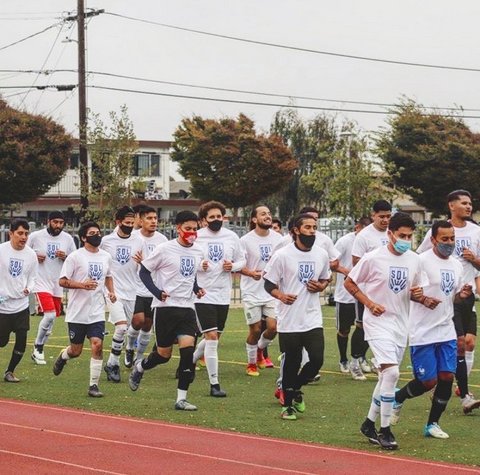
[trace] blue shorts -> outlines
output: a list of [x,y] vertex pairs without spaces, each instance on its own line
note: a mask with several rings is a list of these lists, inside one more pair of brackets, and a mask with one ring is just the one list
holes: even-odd
[[89,339],[93,337],[103,340],[105,332],[105,321],[99,321],[94,323],[89,324],[71,323],[73,322],[68,323],[68,327],[70,343],[75,344],[83,344],[86,336]]
[[415,346],[410,347],[411,359],[415,378],[421,381],[426,381],[438,378],[438,372],[446,372],[455,373],[457,364],[457,340],[444,341],[446,342]]

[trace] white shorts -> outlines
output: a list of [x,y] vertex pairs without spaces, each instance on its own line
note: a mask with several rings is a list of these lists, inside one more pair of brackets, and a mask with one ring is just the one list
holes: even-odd
[[128,325],[130,325],[134,310],[135,302],[130,300],[118,299],[113,305],[107,298],[107,308],[109,312],[109,316],[108,321],[113,324],[123,321],[127,321]]
[[275,305],[275,301],[273,300],[263,304],[258,304],[247,302],[243,303],[244,310],[244,314],[246,319],[246,324],[251,325],[257,323],[262,320],[262,316],[271,318],[276,319]]
[[371,350],[375,358],[377,366],[384,364],[391,364],[400,365],[403,359],[404,353],[406,348],[398,345],[394,341],[388,340],[375,339],[368,341]]

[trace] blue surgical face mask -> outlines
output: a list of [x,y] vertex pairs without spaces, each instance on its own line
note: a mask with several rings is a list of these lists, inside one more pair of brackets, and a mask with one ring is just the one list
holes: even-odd
[[452,255],[455,249],[455,244],[451,244],[438,242],[437,245],[437,250],[440,255],[446,258],[447,258]]
[[412,244],[412,243],[413,242],[396,238],[396,242],[392,244],[394,248],[397,253],[403,254],[409,250],[411,250]]

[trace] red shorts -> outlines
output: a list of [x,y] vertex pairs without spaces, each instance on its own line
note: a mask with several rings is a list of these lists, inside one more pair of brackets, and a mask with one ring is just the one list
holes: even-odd
[[47,312],[55,311],[57,317],[60,315],[62,307],[62,298],[53,296],[49,293],[45,292],[37,292],[36,295],[39,306],[40,311],[44,313]]

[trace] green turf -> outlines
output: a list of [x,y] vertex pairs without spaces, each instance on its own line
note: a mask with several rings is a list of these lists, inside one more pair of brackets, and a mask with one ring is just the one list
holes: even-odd
[[[339,372],[333,313],[333,307],[324,307],[326,343],[325,361],[320,382],[305,388],[306,412],[296,421],[281,421],[280,406],[273,396],[277,369],[264,369],[258,378],[245,376],[245,343],[246,330],[242,310],[232,309],[219,348],[221,385],[229,393],[226,399],[211,399],[206,369],[197,372],[197,377],[189,392],[189,400],[200,408],[192,414],[173,410],[176,393],[175,371],[178,361],[176,355],[168,364],[146,372],[138,392],[132,393],[127,385],[128,370],[122,366],[122,382],[118,384],[108,383],[103,372],[100,387],[106,396],[102,399],[87,398],[89,350],[76,360],[69,361],[62,374],[56,378],[51,372],[54,359],[67,342],[66,326],[62,319],[57,321],[54,332],[46,348],[47,366],[35,366],[30,358],[32,343],[40,317],[32,317],[27,353],[15,372],[22,381],[18,384],[0,383],[0,396],[4,397],[73,407],[96,411],[198,425],[202,426],[339,446],[378,452],[359,432],[359,426],[365,417],[376,378],[371,376],[366,382],[357,382]],[[425,439],[421,433],[428,414],[430,401],[424,396],[407,402],[403,408],[400,423],[393,429],[401,449],[388,455],[412,456],[439,461],[462,463],[479,466],[478,443],[478,431],[480,420],[480,410],[469,416],[463,416],[459,399],[453,397],[441,421],[441,426],[452,437],[447,440]],[[471,390],[480,394],[480,378],[478,369],[473,371],[471,379]],[[12,347],[11,342],[8,347],[0,350],[0,364],[6,367]],[[410,380],[407,357],[402,369],[402,381]],[[270,352],[273,360],[278,356],[278,347],[273,343]],[[106,339],[105,348],[109,347],[111,333]]]

